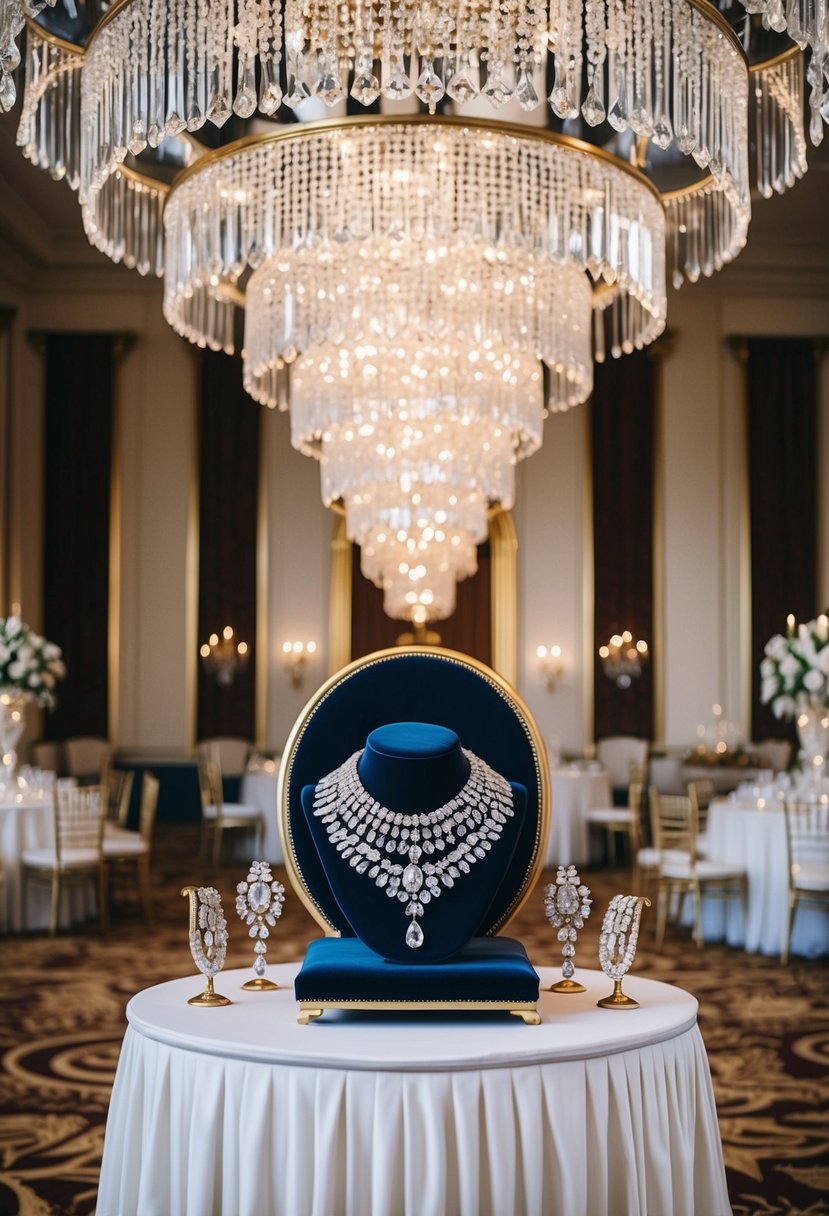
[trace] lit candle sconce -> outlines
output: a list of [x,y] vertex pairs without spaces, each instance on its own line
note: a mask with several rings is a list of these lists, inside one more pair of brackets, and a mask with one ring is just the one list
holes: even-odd
[[618,687],[624,689],[629,688],[633,680],[641,675],[643,665],[648,660],[648,644],[643,640],[635,640],[628,629],[621,634],[614,634],[607,644],[599,647],[599,654],[605,675],[614,680]]
[[207,642],[200,647],[200,654],[206,672],[214,677],[219,685],[225,687],[230,685],[238,674],[246,669],[249,659],[249,647],[245,641],[236,641],[232,627],[228,625],[223,628],[221,637],[216,633],[212,633]]
[[561,647],[557,645],[538,645],[537,650],[537,655],[539,670],[546,680],[547,689],[551,694],[555,689],[556,685],[564,673]]
[[316,643],[312,641],[305,642],[299,641],[285,641],[282,646],[284,666],[290,677],[292,686],[297,689],[302,685],[305,667],[309,659],[316,652]]

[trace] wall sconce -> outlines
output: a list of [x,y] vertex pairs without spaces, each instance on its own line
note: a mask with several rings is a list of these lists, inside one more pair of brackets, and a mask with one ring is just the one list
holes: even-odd
[[644,640],[635,640],[629,629],[620,634],[614,634],[607,645],[599,647],[599,653],[605,675],[614,680],[618,687],[624,689],[629,688],[633,680],[641,675],[643,665],[648,660],[648,646]]
[[233,629],[229,625],[224,627],[221,637],[215,633],[211,634],[207,642],[200,647],[200,654],[206,672],[215,678],[219,685],[225,687],[230,685],[237,675],[246,669],[249,659],[249,648],[247,643],[243,641],[235,642]]
[[537,656],[539,669],[546,680],[547,689],[551,694],[554,690],[557,682],[562,676],[564,671],[561,648],[557,645],[547,646],[540,644],[537,648]]
[[308,660],[316,651],[316,643],[312,641],[305,642],[297,641],[285,641],[282,646],[283,656],[283,664],[290,677],[293,688],[298,689],[303,682],[304,670]]

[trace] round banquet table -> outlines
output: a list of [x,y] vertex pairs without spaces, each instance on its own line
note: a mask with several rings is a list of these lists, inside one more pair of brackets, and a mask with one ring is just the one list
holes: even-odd
[[596,771],[562,768],[550,772],[551,796],[551,825],[545,858],[545,867],[572,864],[584,864],[590,861],[589,828],[584,816],[587,811],[612,806],[613,802],[609,775],[604,770]]
[[[542,1025],[531,1028],[509,1015],[329,1013],[310,1026],[298,1026],[292,984],[298,963],[268,968],[281,987],[274,993],[245,993],[240,986],[251,970],[222,972],[215,987],[234,1002],[216,1009],[191,1008],[185,1001],[204,987],[200,975],[164,983],[133,996],[106,1128],[96,1216],[231,1216],[522,1216],[601,1216],[719,1216],[730,1212],[708,1061],[696,1021],[697,1001],[684,991],[660,982],[628,976],[623,989],[642,1003],[638,1011],[597,1010],[595,1001],[613,988],[602,972],[578,971],[587,993],[563,996],[541,992]],[[540,969],[542,987],[560,978],[560,970]]]
[[[708,855],[717,860],[741,865],[747,870],[748,888],[745,919],[739,901],[703,900],[703,935],[708,940],[725,940],[731,945],[744,947],[747,952],[779,955],[785,931],[788,903],[785,812],[782,806],[764,802],[744,803],[737,800],[717,799],[709,806],[707,831]],[[791,954],[815,958],[829,953],[829,910],[807,905],[797,908],[793,924],[790,950]],[[829,837],[829,805],[815,805],[812,810],[817,826]]]

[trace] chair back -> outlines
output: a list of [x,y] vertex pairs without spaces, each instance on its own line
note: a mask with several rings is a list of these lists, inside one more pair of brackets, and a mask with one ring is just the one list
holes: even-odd
[[200,757],[204,752],[217,762],[221,773],[226,776],[240,776],[244,773],[250,753],[253,749],[253,745],[248,739],[232,737],[213,737],[200,741],[197,749]]
[[829,886],[829,806],[824,804],[787,802],[785,808],[787,853],[787,869],[790,890],[798,887],[798,875],[802,867],[808,866],[812,873],[818,868],[826,868]]
[[662,862],[668,850],[678,850],[689,853],[693,862],[695,857],[696,847],[696,818],[690,797],[680,795],[661,794],[654,786],[649,790],[651,828],[653,845],[659,850]]
[[105,811],[105,793],[100,786],[58,786],[54,792],[55,847],[58,865],[67,851],[78,849],[94,850],[102,857],[102,841]]
[[139,825],[139,829],[142,839],[149,849],[151,847],[155,824],[160,782],[151,772],[145,771],[142,778]]
[[63,744],[59,742],[47,741],[39,741],[32,744],[30,751],[30,756],[32,765],[46,772],[54,772],[58,777],[62,775],[64,767]]
[[210,757],[209,753],[200,754],[198,764],[200,789],[203,809],[209,806],[214,806],[217,825],[221,822],[223,811],[223,799],[222,776],[220,767],[216,760]]
[[617,788],[627,787],[631,779],[631,764],[636,765],[643,776],[647,766],[649,744],[647,740],[629,736],[612,736],[597,741],[597,759],[610,776],[612,787]]
[[642,775],[635,777],[632,769],[632,775],[628,790],[628,806],[631,812],[630,835],[631,856],[635,859],[638,851],[642,846],[643,842],[642,819],[642,801],[644,789]]
[[691,801],[696,818],[696,826],[697,834],[704,834],[707,828],[708,810],[716,792],[713,781],[707,778],[688,782],[688,796]]
[[776,772],[784,772],[788,770],[791,761],[792,745],[789,740],[769,738],[753,745],[758,763],[765,764]]
[[97,736],[84,736],[65,740],[64,749],[68,774],[78,778],[93,776],[100,777],[108,756],[113,751],[112,746],[107,739]]

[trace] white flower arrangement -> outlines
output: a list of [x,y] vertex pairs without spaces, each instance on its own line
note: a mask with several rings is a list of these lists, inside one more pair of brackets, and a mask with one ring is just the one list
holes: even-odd
[[789,619],[788,635],[775,634],[765,645],[765,657],[759,666],[762,679],[761,698],[762,704],[770,704],[776,718],[791,719],[797,710],[799,700],[812,699],[825,703],[829,697],[829,619],[825,613],[814,620],[796,627],[793,618]]
[[11,691],[31,697],[42,707],[54,710],[56,703],[54,689],[58,681],[66,676],[61,649],[33,631],[16,614],[0,619],[0,691]]

